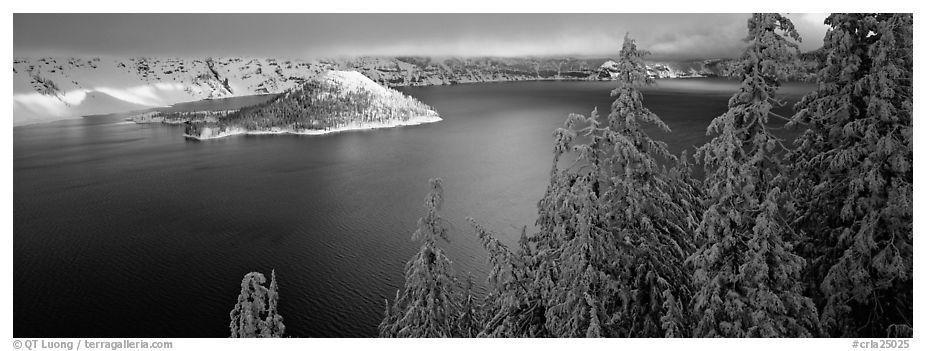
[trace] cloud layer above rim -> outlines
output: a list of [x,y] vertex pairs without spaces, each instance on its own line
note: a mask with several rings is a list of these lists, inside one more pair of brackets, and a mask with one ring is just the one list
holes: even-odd
[[[308,58],[356,56],[611,56],[619,50],[623,35],[628,32],[637,39],[640,46],[652,52],[655,59],[694,59],[736,56],[743,45],[748,14],[14,14],[14,56],[239,56]],[[821,14],[790,14],[803,38],[802,50],[811,50],[820,46],[826,30]]]

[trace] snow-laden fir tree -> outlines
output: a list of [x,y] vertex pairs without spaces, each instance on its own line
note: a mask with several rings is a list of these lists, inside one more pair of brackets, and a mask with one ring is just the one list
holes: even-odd
[[[693,250],[687,234],[693,230],[697,212],[697,199],[686,164],[680,163],[669,172],[663,164],[677,162],[664,143],[652,139],[642,128],[646,122],[668,132],[669,128],[654,114],[643,106],[641,87],[652,84],[643,61],[644,52],[637,50],[634,41],[627,36],[617,64],[617,87],[612,93],[616,98],[606,122],[603,126],[595,109],[589,117],[573,113],[554,135],[554,160],[547,191],[538,206],[539,233],[529,237],[522,233],[518,252],[511,252],[484,229],[474,223],[474,227],[489,254],[491,291],[487,301],[487,327],[484,335],[499,336],[617,337],[634,336],[687,336],[684,308],[689,292],[683,261]],[[564,155],[573,159],[571,165],[561,169],[559,164]]]
[[475,292],[475,284],[471,274],[467,274],[465,279],[458,280],[459,291],[458,295],[455,299],[458,303],[458,314],[455,319],[456,337],[472,338],[479,336],[483,328],[484,320],[483,299]]
[[265,288],[266,279],[264,275],[258,272],[252,272],[245,275],[241,283],[241,290],[236,304],[230,313],[230,325],[231,337],[235,338],[258,337],[282,337],[285,331],[285,326],[283,322],[283,318],[278,311],[279,294],[274,271],[272,271],[270,286]]
[[682,305],[688,300],[688,273],[683,270],[683,262],[693,251],[690,237],[697,215],[692,188],[684,180],[685,169],[666,170],[665,163],[678,164],[678,158],[669,152],[664,142],[655,140],[643,129],[647,123],[667,133],[671,130],[659,117],[644,106],[641,88],[653,84],[643,60],[647,52],[637,49],[635,41],[626,35],[617,64],[615,81],[618,86],[610,93],[617,98],[612,104],[607,127],[601,130],[600,140],[591,145],[601,144],[602,161],[592,156],[593,163],[602,162],[603,187],[602,202],[606,219],[606,229],[621,242],[619,250],[624,258],[620,271],[622,293],[626,294],[620,314],[620,330],[630,337],[644,337],[685,336],[686,328]]
[[912,151],[912,79],[913,49],[912,14],[833,14],[824,21],[830,28],[824,40],[824,60],[817,75],[817,87],[799,103],[795,120],[807,127],[790,156],[793,165],[792,190],[796,197],[796,226],[806,233],[807,239],[802,252],[810,260],[807,281],[821,310],[821,322],[827,335],[834,337],[886,337],[889,329],[902,330],[912,327],[913,292],[912,287],[912,186],[913,182]]
[[791,234],[783,217],[781,206],[783,202],[780,153],[776,151],[783,142],[768,129],[768,119],[776,115],[770,110],[778,103],[775,94],[783,78],[793,74],[799,36],[790,20],[778,14],[754,14],[748,21],[748,42],[737,69],[742,82],[739,90],[729,101],[729,111],[711,121],[707,133],[715,137],[699,149],[696,156],[702,161],[706,172],[704,183],[707,207],[696,233],[704,243],[690,259],[695,269],[692,311],[695,319],[692,337],[804,337],[816,335],[818,329],[817,312],[811,300],[803,295],[800,280],[805,261],[794,252]]
[[[664,142],[654,140],[643,128],[647,123],[667,132],[671,130],[661,119],[644,106],[641,88],[653,84],[643,60],[646,52],[637,49],[634,40],[627,36],[616,64],[615,88],[611,95],[616,97],[605,125],[601,127],[596,110],[588,117],[571,115],[564,129],[558,131],[554,149],[556,162],[564,151],[573,151],[577,159],[578,169],[554,170],[550,189],[541,204],[541,234],[537,250],[551,253],[551,267],[541,271],[555,274],[549,280],[556,283],[546,294],[548,328],[557,336],[661,337],[686,336],[687,328],[684,306],[688,299],[688,273],[684,271],[683,262],[693,250],[689,234],[693,230],[697,211],[696,198],[684,165],[667,171],[665,163],[677,163],[677,158],[668,151]],[[576,138],[588,139],[587,144],[575,143]]]
[[541,224],[541,234],[537,243],[537,254],[542,257],[537,268],[541,286],[537,287],[542,294],[545,308],[546,329],[555,337],[591,337],[614,336],[615,312],[621,305],[617,273],[619,254],[615,237],[605,229],[599,198],[595,192],[596,174],[575,174],[562,169],[550,197],[543,199],[549,203],[543,205],[552,213],[550,224]]
[[522,231],[518,251],[512,252],[491,233],[469,217],[471,225],[487,253],[490,266],[488,277],[489,289],[482,306],[484,321],[481,331],[477,336],[484,337],[548,337],[552,335],[546,329],[544,313],[546,309],[542,301],[541,289],[544,285],[542,280],[537,279],[537,271],[532,265],[536,261],[530,246],[525,227]]
[[386,316],[379,326],[380,336],[385,337],[450,337],[459,336],[457,332],[457,320],[461,314],[472,313],[469,311],[460,314],[459,301],[454,299],[461,295],[457,290],[458,284],[451,268],[451,261],[438,244],[439,240],[447,240],[448,229],[439,213],[443,199],[442,180],[438,178],[429,180],[431,189],[425,199],[426,215],[418,220],[418,227],[411,239],[422,242],[420,249],[405,266],[405,287],[397,293],[393,305],[386,301]]
[[[562,155],[571,149],[576,133],[570,129],[558,129],[554,134],[554,159],[548,189],[538,205],[539,216],[537,222],[541,232],[529,237],[523,229],[517,251],[511,251],[492,234],[473,220],[469,219],[487,254],[491,266],[488,277],[489,292],[485,300],[485,327],[479,336],[498,337],[536,337],[601,335],[599,312],[602,300],[585,299],[585,292],[610,298],[615,291],[601,293],[588,285],[563,287],[557,283],[566,267],[585,264],[588,269],[588,255],[572,257],[564,253],[564,242],[574,239],[580,226],[589,229],[589,212],[597,212],[598,205],[590,206],[590,197],[597,199],[590,176],[581,177],[567,169],[561,171],[557,166]],[[582,232],[577,240],[588,240],[588,230]],[[572,120],[585,118],[574,114],[566,123],[571,126]],[[551,312],[549,303],[557,304]],[[597,119],[597,112],[593,112],[592,120]],[[595,272],[584,272],[591,276]]]

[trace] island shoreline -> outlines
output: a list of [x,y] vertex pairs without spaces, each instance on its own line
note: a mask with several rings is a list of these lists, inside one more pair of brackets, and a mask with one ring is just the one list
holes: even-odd
[[437,116],[420,116],[411,118],[408,120],[395,123],[365,123],[361,125],[349,125],[344,127],[325,129],[297,131],[293,130],[266,130],[262,131],[252,130],[237,129],[230,131],[218,132],[217,134],[204,137],[191,135],[184,133],[184,138],[201,141],[220,139],[232,136],[243,135],[283,135],[287,134],[294,135],[310,135],[314,136],[345,132],[393,128],[397,127],[412,126],[438,122],[444,120]]

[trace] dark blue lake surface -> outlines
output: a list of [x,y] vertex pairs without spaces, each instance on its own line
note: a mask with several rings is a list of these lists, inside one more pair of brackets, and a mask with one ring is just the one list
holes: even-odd
[[[608,82],[552,82],[548,81],[407,88],[401,90],[434,107],[445,120],[426,125],[315,136],[240,136],[202,142],[185,141],[182,127],[124,123],[121,116],[101,116],[14,128],[14,337],[227,337],[229,312],[235,304],[241,279],[247,272],[276,270],[280,291],[280,306],[288,335],[296,337],[374,337],[387,300],[403,283],[403,266],[419,247],[409,239],[423,210],[428,178],[443,177],[445,189],[444,215],[451,224],[451,243],[445,245],[458,273],[472,272],[478,282],[485,279],[485,256],[465,218],[473,217],[514,244],[522,225],[534,226],[536,204],[545,190],[552,159],[552,133],[571,112],[587,114],[596,106],[606,116],[612,99]],[[737,83],[713,79],[666,80],[645,92],[646,104],[674,129],[670,135],[658,134],[677,153],[706,142],[705,126],[724,111]],[[792,101],[807,91],[806,85],[788,85],[782,90]]]

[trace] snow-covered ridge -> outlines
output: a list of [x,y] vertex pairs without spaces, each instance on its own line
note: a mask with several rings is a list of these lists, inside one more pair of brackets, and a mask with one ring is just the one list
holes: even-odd
[[[606,59],[549,58],[450,58],[441,60],[424,57],[364,57],[348,59],[297,60],[291,59],[230,57],[217,58],[95,58],[47,57],[43,58],[14,58],[14,125],[23,124],[95,114],[122,112],[197,100],[284,92],[331,70],[355,71],[386,87],[454,84],[458,83],[561,79],[588,80],[610,79],[610,74],[602,64]],[[653,72],[661,77],[681,76],[676,72],[689,72],[670,65],[662,65],[672,69],[666,70],[653,65]]]
[[381,96],[386,96],[391,94],[396,91],[387,88],[375,82],[356,71],[330,71],[325,73],[321,77],[329,84],[334,84],[339,86],[346,92],[354,93],[364,91]]
[[49,57],[36,59],[14,58],[14,125],[77,117],[88,115],[121,112],[168,106],[178,103],[209,99],[283,92],[320,73],[329,70],[330,66],[307,63],[278,62],[274,59],[212,58],[196,59],[168,58],[76,58]]
[[[687,64],[657,63],[651,63],[646,65],[648,75],[654,78],[664,79],[687,78],[698,78],[710,76],[720,75],[715,69],[708,68],[711,61],[702,62],[698,65]],[[617,77],[617,61],[609,60],[600,65],[600,71],[602,75],[611,78]]]

